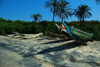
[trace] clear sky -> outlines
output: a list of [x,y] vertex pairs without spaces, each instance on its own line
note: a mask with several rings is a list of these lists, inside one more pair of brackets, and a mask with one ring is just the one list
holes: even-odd
[[[42,19],[44,20],[51,21],[53,20],[53,13],[49,11],[51,10],[48,8],[45,9],[45,2],[50,1],[48,0],[0,0],[0,18],[2,18],[8,20],[8,19],[11,20],[15,21],[16,20],[28,21],[32,21],[33,19],[34,18],[30,18],[30,15],[34,14],[32,13],[36,14],[38,13],[42,15]],[[68,5],[71,5],[71,8],[74,9],[78,6],[82,4],[84,5],[85,4],[89,6],[92,10],[93,11],[89,11],[92,13],[92,17],[88,18],[90,19],[84,19],[88,21],[93,20],[99,20],[100,22],[100,4],[97,5],[95,1],[96,0],[65,0],[67,1],[71,4]],[[67,19],[64,20],[69,22],[72,21],[78,21],[77,17],[73,16],[71,17],[70,17]],[[60,21],[56,18],[55,16],[55,21]]]

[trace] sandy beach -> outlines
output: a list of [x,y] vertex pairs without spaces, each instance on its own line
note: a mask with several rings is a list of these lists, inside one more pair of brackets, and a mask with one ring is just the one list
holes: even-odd
[[50,37],[44,36],[38,37],[36,38],[26,39],[10,38],[6,36],[0,36],[0,67],[100,67],[100,41],[95,41],[95,40],[92,42],[87,42],[87,45],[79,44],[74,41],[75,40],[62,39],[58,38],[50,39]]

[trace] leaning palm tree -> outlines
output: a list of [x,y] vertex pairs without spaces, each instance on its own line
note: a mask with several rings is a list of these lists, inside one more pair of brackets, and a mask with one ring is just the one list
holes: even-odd
[[70,9],[69,2],[66,2],[66,0],[60,0],[59,3],[59,11],[55,14],[58,15],[61,19],[62,17],[62,22],[63,20],[63,19],[68,18],[69,15],[71,18],[72,12],[71,10],[73,9],[71,7]]
[[75,16],[77,16],[77,18],[80,18],[80,23],[82,18],[83,21],[83,25],[84,23],[84,18],[89,18],[93,15],[88,11],[91,10],[90,7],[89,8],[86,4],[84,5],[80,4],[82,5],[77,7],[79,8],[75,9],[74,13],[75,11]]
[[39,14],[33,14],[32,16],[31,14],[31,19],[32,17],[35,21],[36,22],[41,19],[42,19],[42,16]]
[[55,13],[59,10],[57,9],[58,7],[58,1],[56,0],[51,0],[47,2],[45,2],[45,8],[50,8],[50,11],[53,12],[53,21],[54,23],[54,19]]

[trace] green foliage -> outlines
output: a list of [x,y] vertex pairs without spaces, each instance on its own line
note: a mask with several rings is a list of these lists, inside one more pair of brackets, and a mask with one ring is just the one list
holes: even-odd
[[58,0],[51,0],[46,2],[45,3],[45,8],[50,8],[50,10],[53,14],[53,23],[54,21],[54,17],[58,10],[59,11],[58,9],[59,5],[59,4]]
[[71,6],[68,4],[70,3],[65,0],[60,0],[59,3],[59,9],[56,14],[58,16],[62,19],[63,22],[63,19],[68,18],[70,16],[71,17],[73,13],[71,10],[72,10]]
[[92,16],[91,12],[88,12],[91,10],[89,6],[88,8],[88,5],[84,4],[86,5],[82,5],[82,3],[80,7],[79,5],[74,11],[74,15],[80,20],[80,26],[81,24],[81,20],[83,20],[83,24],[81,25],[84,25],[84,18],[90,18]]
[[34,18],[34,19],[36,23],[39,19],[39,21],[42,20],[42,15],[38,14],[34,14],[30,16],[32,17],[30,18]]
[[[42,32],[45,33],[45,31],[49,31],[55,33],[60,33],[61,35],[61,33],[55,25],[55,23],[59,25],[60,26],[61,26],[61,22],[57,22],[43,21],[36,23],[22,21],[18,20],[17,21],[5,20],[4,18],[4,21],[1,17],[0,19],[0,35],[8,34],[12,34],[12,31],[15,31],[21,33],[33,34]],[[73,26],[73,27],[84,31],[89,33],[93,33],[94,35],[93,34],[93,39],[98,40],[100,40],[100,33],[99,35],[100,29],[100,22],[99,21],[95,21],[93,20],[91,21],[85,21],[85,25],[84,26],[80,26],[79,21],[74,21],[69,23],[65,21],[65,23],[69,26]]]
[[95,0],[97,4],[100,4],[100,0]]

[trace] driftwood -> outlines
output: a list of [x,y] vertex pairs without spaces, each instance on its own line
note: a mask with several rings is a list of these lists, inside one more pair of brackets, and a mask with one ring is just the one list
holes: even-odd
[[35,38],[43,35],[43,33],[37,33],[39,34],[35,34],[28,36],[27,37],[28,34],[22,37],[22,38],[26,39],[31,38]]
[[12,33],[17,35],[22,34],[17,32],[12,31]]
[[17,32],[11,32],[13,33],[12,38],[16,38],[14,37],[18,38],[21,37],[22,34]]
[[35,38],[43,35],[43,33],[31,34],[24,34],[16,32],[12,32],[15,33],[11,35],[7,35],[10,36],[12,38],[20,38],[24,39]]
[[45,32],[51,36],[62,38],[65,38],[63,34],[58,34],[48,31]]

